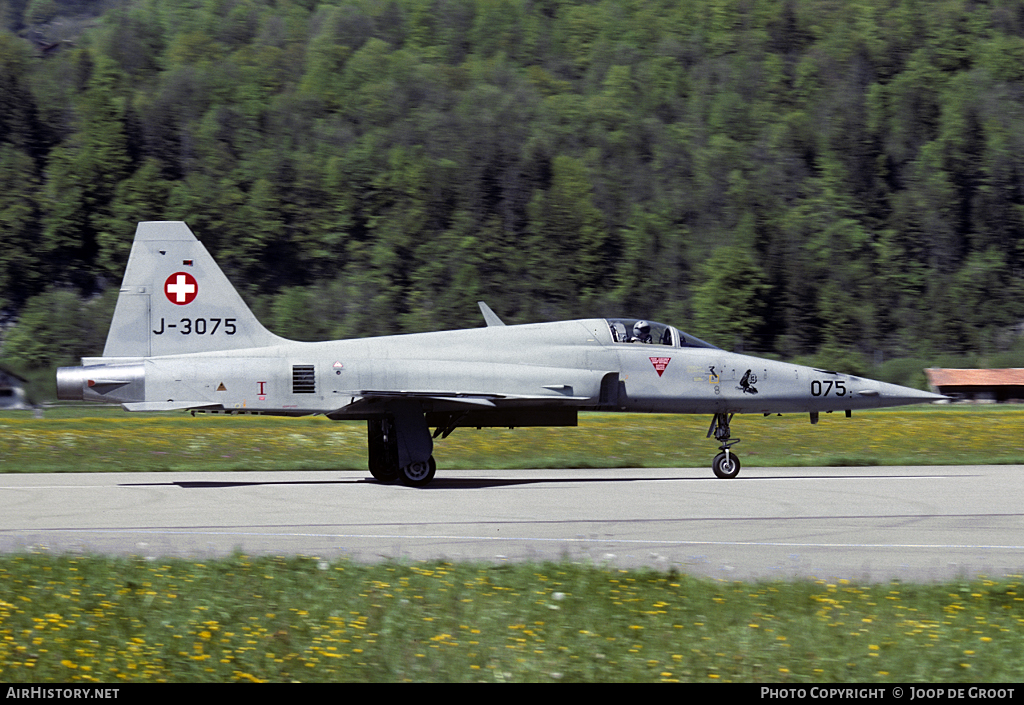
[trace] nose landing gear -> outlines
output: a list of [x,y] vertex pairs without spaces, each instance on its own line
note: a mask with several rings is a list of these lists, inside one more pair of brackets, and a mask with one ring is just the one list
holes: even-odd
[[716,440],[720,442],[719,448],[721,452],[713,459],[712,470],[717,477],[724,479],[731,479],[737,477],[740,471],[741,465],[737,456],[731,452],[730,448],[742,439],[731,439],[730,424],[731,419],[734,414],[718,413],[714,417],[706,437],[710,438],[713,434]]

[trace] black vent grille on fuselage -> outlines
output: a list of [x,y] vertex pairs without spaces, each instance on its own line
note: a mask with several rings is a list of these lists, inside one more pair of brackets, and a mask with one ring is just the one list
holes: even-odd
[[316,386],[315,369],[314,365],[294,365],[292,379],[292,393],[297,394],[314,394],[316,391]]

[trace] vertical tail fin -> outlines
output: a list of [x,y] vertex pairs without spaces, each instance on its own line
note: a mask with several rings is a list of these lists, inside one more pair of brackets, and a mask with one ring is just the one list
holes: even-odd
[[103,357],[143,357],[263,347],[287,342],[262,326],[203,245],[197,240],[185,222],[139,222],[103,353]]

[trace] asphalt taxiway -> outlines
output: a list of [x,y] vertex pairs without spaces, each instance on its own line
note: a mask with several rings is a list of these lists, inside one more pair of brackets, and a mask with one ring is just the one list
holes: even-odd
[[809,468],[746,468],[737,480],[718,480],[706,469],[639,469],[439,471],[436,480],[424,490],[380,484],[357,472],[245,472],[8,474],[0,476],[0,553],[32,550],[200,558],[240,551],[249,554],[296,554],[363,561],[448,559],[492,562],[570,560],[630,567],[644,566],[727,579],[814,578],[864,580],[941,580],[963,576],[999,577],[1024,574],[1024,466],[945,466],[935,467]]

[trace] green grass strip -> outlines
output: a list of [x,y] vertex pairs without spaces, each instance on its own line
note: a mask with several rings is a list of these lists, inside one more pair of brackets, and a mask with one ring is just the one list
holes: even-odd
[[670,573],[563,563],[496,565],[431,563],[367,565],[305,557],[255,558],[242,555],[207,561],[24,554],[0,557],[0,682],[307,681],[645,681],[815,683],[844,682],[1021,682],[1024,678],[1024,590],[1022,576],[997,580],[977,579],[927,585],[899,583],[864,585],[810,581],[749,583],[708,580]]
[[[0,472],[52,472],[216,470],[366,470],[366,422],[333,422],[322,417],[291,419],[260,417],[191,417],[187,415],[132,415],[116,409],[51,410],[40,420],[28,412],[0,412]],[[857,413],[849,420],[840,413],[822,416],[819,425],[812,426],[805,415],[770,417],[743,415],[733,419],[733,435],[744,440],[735,449],[746,467],[989,464],[1024,464],[1024,410],[1020,407],[912,407],[908,409]],[[439,469],[460,469],[628,467],[708,467],[718,444],[705,438],[710,416],[615,414],[581,414],[579,428],[459,429],[448,438],[434,442]]]

